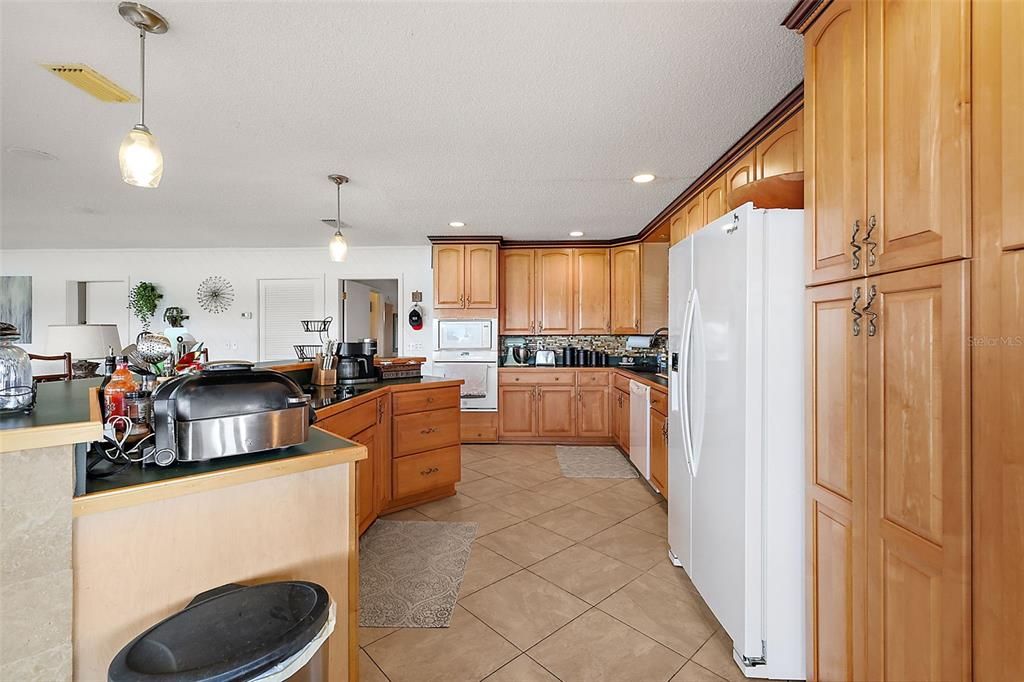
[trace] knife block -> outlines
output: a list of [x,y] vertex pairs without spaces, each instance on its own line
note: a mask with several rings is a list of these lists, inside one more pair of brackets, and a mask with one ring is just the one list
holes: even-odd
[[322,354],[317,354],[314,359],[311,384],[321,386],[334,386],[337,382],[337,369],[323,369],[322,366],[324,358]]

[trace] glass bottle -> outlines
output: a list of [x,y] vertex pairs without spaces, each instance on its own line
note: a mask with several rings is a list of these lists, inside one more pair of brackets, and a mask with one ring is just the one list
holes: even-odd
[[0,412],[28,411],[33,405],[33,383],[31,361],[27,352],[14,344],[20,337],[19,329],[8,323],[0,323]]
[[116,416],[126,416],[125,393],[138,390],[138,385],[128,367],[127,357],[119,356],[116,363],[117,367],[104,389],[105,420],[107,421]]

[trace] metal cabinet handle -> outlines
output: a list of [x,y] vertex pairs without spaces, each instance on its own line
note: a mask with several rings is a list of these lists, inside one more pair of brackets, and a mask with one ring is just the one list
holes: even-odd
[[875,336],[877,332],[877,326],[876,322],[878,317],[878,313],[871,309],[877,295],[877,288],[875,284],[870,286],[866,303],[862,311],[869,316],[868,325],[868,336],[871,337]]
[[431,427],[422,430],[419,432],[423,435],[428,435],[437,431],[436,427]]
[[543,333],[543,326],[542,322],[540,323],[538,323],[538,333]]
[[637,332],[639,332],[640,327],[640,323],[639,318],[636,318],[634,327]]
[[435,400],[435,398],[431,396],[427,397],[426,401],[428,404],[432,404]]
[[432,467],[424,470],[421,470],[420,473],[422,475],[430,475],[439,471],[440,470],[436,467]]
[[857,307],[862,295],[862,290],[860,286],[857,286],[854,291],[851,308],[852,318],[852,333],[854,337],[859,336],[861,331],[861,322],[862,314]]
[[852,248],[851,269],[857,271],[861,266],[860,252],[862,248],[858,241],[858,234],[860,230],[860,220],[858,219],[854,221],[853,230],[851,235],[850,244]]
[[871,215],[868,220],[868,228],[863,240],[863,242],[868,248],[868,267],[875,266],[877,258],[876,253],[877,243],[871,239],[873,232],[877,226],[877,220],[875,215]]

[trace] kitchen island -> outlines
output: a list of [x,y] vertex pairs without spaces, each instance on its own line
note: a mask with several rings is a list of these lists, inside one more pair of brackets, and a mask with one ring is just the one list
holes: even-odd
[[39,680],[104,680],[109,661],[124,644],[151,625],[184,607],[196,594],[229,582],[254,583],[288,579],[311,580],[327,587],[337,607],[337,626],[326,647],[331,680],[357,678],[358,535],[378,514],[423,499],[453,494],[460,468],[458,439],[449,444],[454,399],[454,432],[458,434],[458,382],[423,377],[372,384],[351,397],[323,387],[311,391],[319,419],[305,444],[277,450],[159,468],[134,466],[105,480],[75,476],[76,444],[82,461],[82,443],[101,438],[96,379],[41,385],[37,410],[0,421],[0,532],[3,641],[0,645],[0,679]]

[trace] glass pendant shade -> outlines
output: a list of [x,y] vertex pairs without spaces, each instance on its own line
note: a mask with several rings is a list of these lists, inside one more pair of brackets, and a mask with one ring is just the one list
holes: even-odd
[[126,135],[121,144],[119,152],[119,159],[122,178],[125,183],[135,186],[149,188],[157,188],[161,180],[163,169],[163,161],[162,154],[155,138],[146,126],[138,124]]
[[347,242],[339,230],[334,234],[329,243],[329,252],[331,261],[338,262],[342,262],[346,259],[348,248]]

